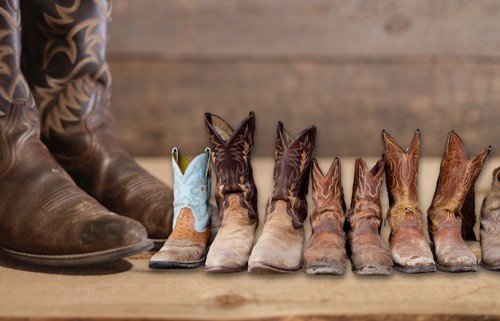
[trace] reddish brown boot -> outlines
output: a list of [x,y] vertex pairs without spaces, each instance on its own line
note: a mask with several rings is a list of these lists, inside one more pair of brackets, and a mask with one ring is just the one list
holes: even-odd
[[404,151],[389,134],[383,131],[382,135],[385,145],[384,155],[389,203],[389,209],[387,217],[392,229],[390,239],[391,253],[395,264],[394,268],[404,273],[415,273],[434,272],[436,268],[430,247],[425,238],[422,229],[422,213],[418,205],[418,195],[417,190],[420,136],[420,132],[418,129],[409,147]]
[[313,157],[311,174],[312,182],[312,195],[315,206],[310,218],[312,229],[312,234],[307,248],[303,255],[304,263],[304,269],[307,274],[330,274],[339,275],[345,273],[347,257],[345,247],[346,237],[343,228],[345,220],[345,212],[346,208],[341,180],[341,171],[339,158],[335,158],[328,172],[324,175],[319,166],[317,160]]
[[382,220],[382,216],[380,194],[383,181],[384,167],[385,163],[380,159],[370,171],[363,159],[357,158],[355,164],[355,170],[351,206],[348,213],[349,232],[348,238],[351,255],[351,262],[353,272],[359,275],[388,275],[392,273],[393,267],[393,261],[389,250],[381,239],[379,233]]
[[477,259],[464,240],[476,240],[473,229],[476,220],[474,204],[474,188],[475,182],[483,167],[491,148],[487,148],[471,161],[468,155],[465,146],[460,138],[454,131],[449,131],[445,151],[441,164],[440,173],[432,203],[428,211],[429,231],[434,247],[438,270],[450,272],[460,272],[477,271]]
[[172,223],[172,190],[163,183],[140,167],[115,138],[112,127],[113,120],[108,109],[110,94],[110,75],[106,59],[106,47],[111,9],[109,1],[103,0],[87,1],[41,0],[23,0],[23,53],[26,59],[23,68],[37,103],[42,127],[42,139],[52,154],[73,178],[79,186],[110,210],[141,222],[146,227],[150,239],[154,240],[157,245],[161,245],[170,232]]
[[134,220],[111,213],[77,187],[63,169],[53,158],[39,139],[40,129],[34,102],[29,89],[20,70],[20,27],[19,0],[0,0],[0,28],[2,32],[0,39],[1,54],[0,59],[0,231],[0,247],[9,255],[26,262],[47,265],[80,265],[107,262],[150,249],[153,244],[147,240],[147,235],[144,227]]

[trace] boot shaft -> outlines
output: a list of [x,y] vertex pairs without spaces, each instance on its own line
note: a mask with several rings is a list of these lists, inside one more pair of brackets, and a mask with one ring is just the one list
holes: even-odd
[[209,202],[211,190],[210,172],[209,167],[210,149],[206,148],[204,153],[197,155],[191,160],[184,158],[180,153],[178,148],[174,147],[172,151],[172,163],[174,182],[173,188],[174,192],[174,200],[173,205],[174,207],[173,228],[175,228],[178,217],[183,208],[189,208],[194,218],[194,224],[197,232],[203,232],[209,226],[210,210]]
[[385,167],[385,163],[383,159],[379,160],[371,169],[368,168],[365,162],[362,158],[357,158],[355,162],[355,169],[351,204],[349,214],[349,221],[351,228],[356,229],[358,225],[366,221],[373,221],[376,225],[377,230],[382,219],[380,194],[381,192]]
[[314,148],[316,132],[316,127],[312,126],[306,129],[294,138],[284,129],[283,124],[279,122],[277,128],[277,136],[275,156],[275,164],[273,176],[274,184],[274,188],[268,206],[267,213],[273,212],[275,201],[284,201],[287,205],[287,212],[292,218],[292,223],[295,228],[301,227],[307,215],[307,202],[306,197],[308,190],[312,153]]
[[221,117],[207,113],[205,115],[205,122],[209,138],[212,148],[212,161],[213,169],[216,175],[216,186],[215,197],[219,210],[223,209],[227,196],[231,194],[236,194],[240,196],[240,202],[243,207],[247,209],[251,220],[257,219],[257,191],[253,177],[253,172],[251,164],[251,152],[253,148],[253,137],[255,129],[255,112],[250,112],[248,117],[243,120],[234,131]]
[[385,163],[386,179],[389,198],[390,207],[404,202],[405,206],[418,207],[418,174],[419,158],[420,136],[420,131],[418,128],[410,145],[405,151],[398,144],[387,132],[383,131],[382,136],[385,144],[385,148],[383,156]]
[[87,155],[93,152],[84,146],[89,142],[82,142],[82,137],[87,135],[85,127],[95,131],[106,130],[111,127],[112,120],[105,110],[109,103],[110,93],[108,89],[111,79],[106,59],[106,47],[111,6],[107,0],[91,1],[75,1],[68,3],[61,0],[22,0],[23,28],[23,56],[22,67],[28,81],[38,108],[41,122],[42,138],[54,154],[64,158],[67,150],[83,149]]
[[491,147],[484,150],[476,157],[472,161],[469,157],[465,146],[462,140],[454,131],[450,131],[447,138],[445,149],[440,167],[440,171],[433,200],[429,212],[430,216],[438,209],[447,211],[458,214],[475,183],[489,154]]
[[[314,208],[310,218],[313,230],[317,231],[335,226],[338,227],[339,232],[341,232],[345,219],[346,204],[345,203],[341,178],[341,167],[339,158],[335,158],[328,172],[324,175],[316,159],[313,157],[312,162],[311,176],[312,180],[312,198],[314,202]],[[319,224],[323,219],[327,219],[331,221],[332,224]]]

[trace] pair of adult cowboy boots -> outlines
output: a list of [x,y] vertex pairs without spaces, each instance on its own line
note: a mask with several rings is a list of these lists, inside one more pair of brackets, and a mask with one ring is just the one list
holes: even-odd
[[[161,241],[172,222],[172,190],[139,167],[117,142],[112,132],[112,119],[107,108],[110,92],[110,76],[105,57],[106,43],[110,6],[108,1],[75,1],[71,2],[40,0],[0,0],[0,26],[2,30],[0,64],[0,195],[0,245],[10,255],[32,263],[58,265],[74,265],[103,262],[116,259],[148,249],[153,246],[151,239]],[[21,53],[24,59],[21,72]]]
[[221,225],[208,253],[204,269],[209,272],[222,273],[244,271],[263,273],[287,273],[301,269],[301,255],[304,233],[302,225],[307,215],[307,205],[306,198],[312,151],[315,141],[316,127],[309,127],[296,137],[292,137],[284,128],[282,122],[278,123],[278,137],[276,145],[274,177],[274,188],[268,202],[263,232],[256,245],[252,249],[255,231],[258,224],[257,203],[257,191],[253,178],[250,156],[253,145],[253,136],[255,128],[255,115],[252,111],[247,118],[234,130],[220,117],[206,113],[205,119],[210,141],[212,145],[212,159],[216,180],[215,196],[221,219]]
[[151,259],[149,264],[150,268],[195,268],[204,264],[207,246],[211,236],[210,224],[211,210],[209,202],[211,193],[211,186],[209,162],[211,150],[207,147],[204,153],[200,154],[189,160],[180,154],[178,148],[174,147],[172,151],[172,163],[174,182],[174,215],[172,232],[162,248]]
[[424,237],[422,229],[422,214],[418,206],[417,182],[419,155],[420,133],[418,129],[409,148],[404,151],[391,136],[384,131],[382,135],[385,143],[384,158],[386,162],[386,173],[390,207],[387,216],[392,229],[390,237],[390,246],[396,269],[408,273],[433,272],[437,269],[449,272],[464,272],[477,270],[477,259],[464,241],[475,239],[473,228],[475,223],[474,198],[474,185],[492,147],[484,150],[471,161],[468,155],[465,146],[459,136],[453,131],[449,132],[441,165],[435,193],[430,207],[428,211],[429,231],[436,259],[435,263],[431,249]]
[[317,161],[313,158],[312,174],[313,198],[315,206],[310,218],[312,227],[312,232],[308,246],[304,254],[304,269],[307,274],[330,274],[339,275],[345,272],[347,259],[346,244],[350,255],[353,272],[360,275],[386,275],[392,273],[393,262],[389,251],[381,239],[379,234],[382,218],[380,195],[383,180],[384,168],[384,160],[378,161],[373,168],[369,169],[362,158],[356,159],[351,206],[346,217],[346,208],[341,180],[341,167],[340,162],[337,157],[332,164],[328,172],[324,175]]

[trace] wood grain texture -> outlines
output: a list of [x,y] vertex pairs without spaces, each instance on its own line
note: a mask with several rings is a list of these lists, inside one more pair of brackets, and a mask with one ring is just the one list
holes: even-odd
[[[308,276],[301,272],[289,275],[254,275],[247,273],[223,275],[209,275],[200,270],[150,270],[146,264],[152,253],[145,253],[116,263],[86,268],[42,268],[20,264],[0,255],[0,320],[110,320],[127,319],[150,320],[260,320],[265,321],[390,320],[500,320],[500,307],[498,300],[500,273],[482,270],[476,273],[452,274],[440,272],[420,275],[408,275],[396,272],[388,277],[358,277],[348,268],[344,276]],[[419,187],[421,208],[425,212],[431,201],[439,169],[439,158],[425,158],[421,163]],[[263,215],[267,197],[272,189],[272,159],[255,158],[253,162],[259,194],[259,211]],[[168,159],[140,159],[140,163],[164,181],[171,182],[171,169]],[[491,182],[491,170],[500,164],[500,158],[491,158],[477,182],[477,199],[482,200]],[[354,158],[342,158],[342,174],[346,200],[349,202],[353,177]],[[320,159],[320,167],[327,168],[334,157]],[[478,241],[469,243],[476,254],[480,254]],[[385,214],[387,208],[387,196],[384,191],[382,208]],[[367,160],[369,166],[376,162],[375,157]],[[388,226],[383,226],[386,241]],[[306,224],[308,237],[311,228]]]
[[252,110],[256,112],[257,125],[254,156],[273,156],[277,121],[282,120],[288,130],[295,134],[313,123],[319,128],[315,154],[322,156],[342,156],[381,155],[383,150],[381,130],[385,129],[403,146],[408,145],[415,128],[422,129],[422,156],[440,156],[443,152],[447,132],[451,129],[458,131],[473,156],[491,143],[495,151],[500,132],[500,64],[463,62],[441,63],[341,63],[301,62],[113,62],[111,68],[114,78],[113,86],[112,109],[116,118],[119,138],[134,155],[168,155],[174,145],[192,155],[201,152],[208,143],[203,121],[203,114],[208,111],[220,115],[234,126]]
[[453,0],[355,0],[351,1],[333,0],[314,0],[310,1],[292,0],[245,0],[241,1],[223,0],[127,0],[114,0],[112,35],[109,50],[110,56],[126,58],[131,55],[154,57],[158,59],[185,58],[265,58],[280,58],[357,57],[408,56],[500,57],[500,43],[497,38],[500,27],[500,3],[494,0],[459,1]]

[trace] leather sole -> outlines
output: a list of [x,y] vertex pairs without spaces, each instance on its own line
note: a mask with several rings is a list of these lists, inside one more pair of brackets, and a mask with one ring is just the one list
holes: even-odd
[[345,273],[346,267],[346,266],[323,265],[322,265],[312,265],[308,266],[304,266],[304,271],[306,274],[313,275],[341,275]]
[[301,268],[301,265],[295,268],[287,269],[280,268],[273,266],[260,263],[256,263],[251,265],[248,267],[248,272],[260,274],[284,274],[293,273],[297,271]]
[[476,272],[479,270],[478,269],[477,265],[465,265],[449,267],[440,265],[436,263],[436,266],[438,270],[445,272],[453,273],[472,272]]
[[199,267],[203,265],[205,261],[205,257],[204,257],[199,260],[190,262],[166,261],[150,261],[149,264],[149,268],[154,269],[190,269]]
[[51,266],[79,266],[106,263],[114,261],[149,250],[153,248],[153,243],[150,241],[146,241],[142,243],[130,246],[96,252],[80,254],[64,255],[45,255],[26,253],[13,250],[3,247],[2,250],[9,256],[23,262],[31,264]]
[[480,266],[484,269],[494,271],[500,271],[500,265],[490,265],[486,264],[481,261],[480,264]]
[[436,270],[437,270],[435,265],[418,266],[412,267],[405,267],[397,265],[395,265],[394,268],[396,270],[403,273],[412,274],[425,273],[429,273],[436,272]]
[[231,268],[222,266],[217,266],[209,267],[205,266],[204,271],[209,273],[220,274],[231,273],[235,273],[242,272],[247,270],[247,266]]
[[352,270],[355,274],[360,275],[388,275],[392,274],[393,270],[393,266],[362,266],[358,268],[353,267]]

